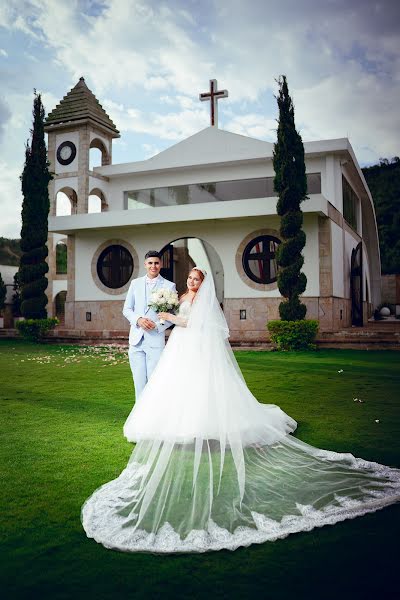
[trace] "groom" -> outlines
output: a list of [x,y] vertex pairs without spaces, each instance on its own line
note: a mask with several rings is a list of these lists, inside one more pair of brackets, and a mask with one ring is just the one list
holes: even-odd
[[165,345],[165,330],[172,325],[168,322],[161,326],[157,319],[157,315],[154,310],[148,307],[152,293],[157,289],[164,288],[175,291],[175,284],[163,278],[159,273],[162,265],[160,252],[155,251],[146,252],[144,265],[147,274],[132,281],[127,294],[123,309],[123,314],[131,324],[129,338],[129,360],[134,381],[136,401],[138,399],[158,361]]

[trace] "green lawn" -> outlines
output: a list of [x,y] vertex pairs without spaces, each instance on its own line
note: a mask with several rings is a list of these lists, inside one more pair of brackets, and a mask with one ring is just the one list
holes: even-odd
[[[63,346],[44,346],[4,340],[0,342],[0,383],[1,487],[0,514],[2,546],[0,592],[3,598],[77,599],[200,598],[324,599],[393,598],[398,587],[398,542],[400,531],[400,506],[394,506],[354,520],[291,536],[283,540],[243,549],[198,555],[157,556],[142,554],[125,554],[108,550],[86,538],[80,523],[80,508],[84,500],[101,484],[117,476],[125,466],[133,447],[122,436],[122,426],[133,404],[133,386],[126,354],[113,349],[93,349]],[[250,388],[260,401],[278,404],[299,422],[297,437],[311,444],[400,467],[399,353],[325,350],[313,353],[238,352],[237,358]],[[353,402],[356,396],[365,402]]]

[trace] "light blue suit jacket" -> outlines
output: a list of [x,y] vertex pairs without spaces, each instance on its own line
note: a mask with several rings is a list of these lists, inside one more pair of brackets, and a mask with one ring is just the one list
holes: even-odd
[[[174,283],[160,277],[153,289],[146,293],[146,276],[135,279],[131,283],[126,298],[123,309],[123,314],[131,324],[129,338],[129,344],[134,346],[138,344],[143,337],[149,346],[157,348],[164,347],[165,343],[165,330],[173,324],[166,322],[162,326],[158,321],[157,313],[153,309],[148,307],[148,303],[150,299],[151,292],[157,289],[165,288],[176,291],[176,287]],[[137,325],[137,320],[142,317],[146,317],[152,320],[156,323],[156,328],[147,332]]]

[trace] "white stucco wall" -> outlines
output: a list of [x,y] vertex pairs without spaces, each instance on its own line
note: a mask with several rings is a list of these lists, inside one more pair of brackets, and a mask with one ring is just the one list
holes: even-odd
[[343,267],[344,263],[344,248],[343,229],[331,220],[331,225],[332,267],[333,289],[333,295],[337,297],[344,297],[345,292]]
[[[212,221],[160,224],[154,225],[150,228],[146,226],[105,230],[100,234],[96,232],[82,232],[76,236],[76,272],[75,292],[77,301],[121,299],[126,295],[110,295],[99,289],[93,280],[91,272],[91,261],[98,247],[106,241],[120,239],[129,242],[138,254],[140,267],[139,276],[144,274],[144,255],[151,248],[161,248],[171,242],[183,237],[197,237],[211,244],[221,259],[224,270],[225,287],[224,294],[225,298],[246,298],[279,297],[279,290],[261,291],[255,290],[244,283],[237,272],[235,261],[236,250],[246,236],[263,228],[274,229],[278,236],[279,219],[276,215],[262,220],[258,218],[238,219],[230,221]],[[318,230],[316,215],[306,215],[303,227],[307,236],[307,244],[304,252],[305,260],[304,271],[308,280],[305,296],[315,296],[319,294]]]
[[319,278],[319,248],[318,225],[318,216],[314,214],[304,214],[303,229],[306,235],[306,245],[303,251],[304,261],[303,271],[307,278],[307,286],[303,296],[310,296],[312,297],[319,296],[320,285]]
[[321,189],[322,193],[327,200],[341,213],[343,212],[342,186],[341,177],[342,176],[341,157],[333,154],[329,154],[322,159],[324,164],[321,169],[322,175],[322,182]]
[[[109,184],[103,184],[102,188],[107,196],[111,211],[124,209],[124,192],[135,190],[184,185],[188,185],[192,183],[205,183],[243,179],[249,179],[275,176],[271,159],[266,159],[254,161],[237,165],[218,165],[202,167],[188,167],[184,169],[167,170],[160,172],[134,173],[110,179]],[[325,177],[325,158],[308,158],[306,162],[306,173],[321,173],[322,182]]]
[[[372,301],[371,294],[371,274],[369,261],[368,256],[365,250],[365,246],[363,243],[363,299],[370,302]],[[368,284],[369,297],[367,299],[367,288],[366,290]]]
[[67,280],[54,280],[53,283],[52,297],[53,301],[54,299],[59,292],[63,291],[67,291]]
[[62,241],[66,243],[67,243],[67,236],[63,234],[53,234],[53,250],[55,249],[58,242]]
[[107,202],[108,202],[109,191],[109,187],[108,182],[105,181],[95,177],[89,176],[89,195],[92,191],[92,190],[96,188],[102,191],[106,198]]
[[106,137],[94,132],[90,132],[90,143],[94,140],[100,140],[103,144],[109,154],[110,151],[112,140],[107,138]]
[[61,143],[66,141],[70,141],[74,143],[77,151],[74,160],[70,164],[66,165],[61,165],[55,157],[55,170],[56,174],[60,174],[69,172],[78,171],[79,159],[79,132],[70,132],[62,133],[62,132],[56,135],[56,152]]
[[55,196],[62,189],[67,187],[71,188],[76,192],[77,192],[78,186],[78,178],[76,177],[66,177],[64,178],[55,180],[54,186]]

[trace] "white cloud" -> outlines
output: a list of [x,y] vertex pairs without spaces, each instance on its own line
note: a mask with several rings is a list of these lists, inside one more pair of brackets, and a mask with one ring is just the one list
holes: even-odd
[[172,140],[177,141],[189,136],[202,129],[208,125],[208,120],[206,112],[200,106],[196,109],[184,108],[178,112],[171,112],[167,114],[161,114],[149,112],[145,112],[132,107],[130,108],[123,105],[115,103],[110,100],[104,100],[103,105],[112,119],[120,128],[126,132],[140,133],[154,136],[164,140]]
[[159,153],[160,153],[161,149],[154,145],[145,143],[141,145],[144,151],[144,159],[147,159],[152,157]]
[[262,139],[272,142],[274,142],[276,138],[276,134],[277,124],[276,120],[267,118],[261,114],[247,114],[243,115],[234,116],[231,120],[226,123],[226,130],[246,136]]
[[[379,156],[393,156],[399,153],[399,132],[395,125],[398,121],[397,108],[392,97],[382,93],[374,75],[362,73],[357,65],[352,64],[343,76],[337,75],[326,78],[312,87],[298,91],[296,95],[296,122],[305,140],[345,137],[349,138],[360,162],[373,162]],[[400,97],[400,83],[392,87],[393,93]]]
[[21,210],[22,202],[21,185],[19,177],[21,173],[21,170],[16,167],[11,167],[11,165],[3,161],[0,161],[0,179],[1,183],[0,192],[0,212],[2,216],[1,222],[2,226],[0,235],[7,237],[19,237],[21,226]]

